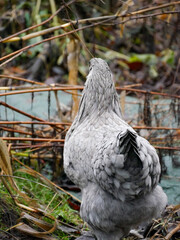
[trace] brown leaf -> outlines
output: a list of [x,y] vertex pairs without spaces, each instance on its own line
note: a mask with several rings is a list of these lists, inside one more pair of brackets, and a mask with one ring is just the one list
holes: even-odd
[[19,220],[20,221],[26,220],[33,223],[42,229],[46,231],[47,231],[48,234],[54,232],[57,226],[57,222],[55,220],[54,225],[48,223],[44,221],[29,214],[25,212],[22,212]]
[[47,235],[49,233],[47,232],[40,232],[32,228],[26,224],[25,223],[21,223],[20,225],[20,223],[14,228],[28,235],[38,238],[52,240],[56,240],[58,239]]
[[[32,202],[32,199],[31,199],[25,194],[20,191],[15,181],[14,181],[12,169],[11,165],[11,161],[9,156],[8,149],[5,142],[1,139],[0,140],[0,159],[1,173],[0,175],[4,185],[12,196],[14,195],[13,191],[14,191],[22,197],[27,201]],[[18,203],[17,199],[15,199],[13,198],[16,204]],[[36,205],[37,207],[37,204]]]
[[[4,173],[4,174],[9,175],[13,176],[12,175],[12,170],[11,163],[7,147],[5,143],[1,138],[0,140],[0,161],[1,171],[5,172]],[[10,181],[13,181],[11,180],[13,179],[9,178]]]

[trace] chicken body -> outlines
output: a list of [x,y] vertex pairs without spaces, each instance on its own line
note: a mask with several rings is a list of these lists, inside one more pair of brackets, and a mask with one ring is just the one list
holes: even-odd
[[130,229],[142,223],[150,221],[154,217],[160,216],[167,203],[167,198],[161,187],[157,186],[160,174],[160,166],[158,157],[154,148],[143,138],[138,135],[122,118],[118,98],[112,78],[112,74],[107,64],[103,59],[95,58],[90,61],[90,71],[85,86],[81,100],[78,113],[73,123],[66,136],[64,150],[64,168],[66,173],[72,181],[80,187],[82,191],[81,216],[89,225],[98,240],[119,240],[130,231]]

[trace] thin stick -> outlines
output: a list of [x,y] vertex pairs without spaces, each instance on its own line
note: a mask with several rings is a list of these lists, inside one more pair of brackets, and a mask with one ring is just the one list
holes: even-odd
[[[81,30],[82,30],[93,27],[95,26],[109,21],[109,19],[106,19],[100,22],[84,26],[74,30],[61,34],[59,34],[59,35],[48,38],[34,44],[29,45],[16,51],[4,56],[5,57],[1,57],[0,60],[1,61],[17,54],[22,51],[26,51],[31,48],[46,42],[59,38],[64,37],[68,35],[72,34]],[[116,18],[118,17],[113,17]]]
[[58,97],[57,91],[54,91],[54,93],[56,101],[57,110],[59,119],[63,120],[63,115],[61,110],[60,103]]
[[[9,54],[1,58],[0,57],[0,61],[4,60],[5,59],[15,55],[22,51],[25,51],[32,47],[36,46],[45,42],[58,38],[63,37],[72,33],[78,32],[78,31],[95,26],[109,21],[111,19],[116,19],[117,17],[121,17],[137,15],[137,14],[146,12],[158,9],[164,8],[169,6],[176,5],[180,4],[180,1],[176,2],[174,2],[160,5],[158,6],[152,7],[145,9],[122,15],[118,15],[118,12],[116,15],[110,16],[104,16],[100,18],[103,19],[105,18],[106,19],[102,21],[97,23],[92,24],[76,29],[72,31],[49,38],[45,39],[40,42],[33,44],[32,44],[14,52],[14,53]],[[1,40],[0,42],[6,40],[4,39],[5,40]],[[8,37],[11,38],[12,38],[12,36]],[[29,29],[31,29],[30,27]],[[64,9],[64,6],[63,7]],[[7,40],[7,37],[6,39]]]
[[33,149],[33,152],[35,148],[41,149],[42,148],[49,148],[56,147],[60,148],[58,147],[62,147],[65,145],[61,144],[48,143],[46,144],[41,144],[27,145],[29,144],[24,145],[20,146],[22,145],[18,145],[18,143],[12,143],[12,145],[11,149],[26,149],[28,148]]
[[63,144],[65,140],[64,139],[60,139],[46,138],[35,138],[19,137],[1,137],[2,140],[5,140],[10,141],[8,140],[17,141],[30,141],[45,142],[63,142]]
[[131,126],[135,129],[140,129],[155,130],[180,130],[180,128],[176,128],[166,127],[161,126],[163,127],[155,127],[141,126]]
[[1,64],[0,63],[0,68],[4,65],[11,61],[22,54],[24,52],[22,51],[18,53],[12,57]]
[[[174,5],[179,5],[180,3],[180,1],[176,1],[178,2],[167,3],[160,5],[152,7],[147,8],[140,10],[130,13],[127,13],[123,15],[121,15],[122,17],[135,15],[140,14],[151,11],[164,8]],[[117,15],[119,16],[118,13]]]
[[155,92],[146,90],[136,89],[128,88],[116,87],[117,90],[125,90],[135,92],[146,94],[157,95],[164,96],[172,98],[176,98],[180,99],[180,96],[176,95],[168,94],[167,93]]
[[[43,83],[31,80],[20,77],[14,76],[4,75],[2,74],[1,73],[0,78],[8,78],[17,80],[26,82],[39,85],[46,86],[48,86],[44,83]],[[13,87],[12,88],[13,90]]]
[[[17,37],[11,38],[7,40],[3,40],[2,42],[4,43],[8,42],[21,41],[19,40],[24,41],[40,36],[56,31],[60,29],[66,28],[72,25],[72,24],[76,24],[77,21],[70,21],[70,22],[60,25],[45,29],[37,32],[31,33],[22,37]],[[152,17],[161,15],[166,14],[172,14],[179,13],[179,11],[164,11],[166,12],[161,12],[152,14],[144,15],[136,17],[130,17],[130,18],[119,22],[118,24],[126,23],[126,22],[139,19]],[[118,16],[119,17],[124,17],[128,15],[126,14],[124,15],[114,15],[104,16],[93,18],[82,19],[78,20],[78,23],[82,23],[81,24],[89,22],[93,22],[95,21],[104,19],[109,18],[113,18]]]
[[[20,34],[33,29],[43,25],[47,23],[48,22],[53,19],[53,17],[57,15],[59,12],[65,8],[65,5],[62,6],[53,14],[47,19],[39,24],[35,25],[20,31],[10,36],[0,40],[0,43],[6,41],[11,38],[19,35]],[[67,3],[66,2],[66,6],[67,6],[71,4],[77,0],[72,0],[70,1]]]
[[155,146],[153,147],[157,149],[168,150],[175,150],[180,151],[180,147],[165,147],[159,146]]
[[[136,11],[131,13],[121,14],[117,13],[114,15],[104,16],[92,18],[83,19],[79,19],[78,22],[79,23],[84,23],[97,21],[107,19],[112,19],[118,17],[123,17],[121,18],[127,17],[131,17],[131,16],[147,12],[154,10],[165,8],[169,6],[180,4],[180,2],[174,2],[172,3],[164,4],[157,6],[148,8],[141,10]],[[61,29],[66,28],[72,25],[72,24],[76,24],[77,21],[70,21],[70,22],[63,24],[59,26],[52,27],[44,30],[33,33],[31,33],[27,35],[22,37],[23,38],[17,37],[12,37],[19,35],[19,33],[15,34],[1,40],[0,41],[1,42],[5,43],[6,42],[22,40],[26,40],[39,36]],[[125,20],[125,22],[140,18],[144,18],[151,17],[164,14],[171,14],[180,12],[178,11],[166,11],[168,12],[164,12],[146,15],[144,16],[140,16],[135,18],[131,18],[127,20]],[[31,27],[22,31],[20,32],[30,30],[32,29]],[[43,22],[40,24],[35,26],[39,26],[44,24],[44,22]],[[120,23],[124,23],[124,20],[123,22]],[[33,26],[32,26],[33,28],[35,27]]]
[[[52,91],[56,90],[56,91],[60,90],[64,91],[65,90],[82,90],[85,88],[82,86],[76,86],[77,85],[73,86],[54,87],[39,89],[35,89],[25,90],[15,91],[3,93],[0,94],[0,98],[1,96],[5,96],[17,94],[29,93],[36,92]],[[145,94],[158,95],[172,98],[176,98],[180,99],[180,96],[166,93],[156,92],[145,90],[129,88],[130,87],[116,87],[117,90],[125,90],[133,92],[141,93]]]
[[[34,119],[41,122],[45,122],[46,121],[42,119],[35,116],[31,115],[16,108],[2,101],[0,101],[0,105],[4,105],[2,106],[7,107],[13,110],[14,111],[18,112],[19,113],[32,119]],[[59,126],[58,127],[58,128],[63,129],[65,129],[63,127]],[[54,125],[48,124],[52,126],[51,127]]]
[[180,223],[166,235],[165,240],[170,240],[173,235],[180,230]]
[[0,121],[0,124],[35,124],[50,125],[58,125],[56,126],[63,125],[71,125],[71,123],[65,122],[51,122],[43,120],[45,121],[43,122],[28,121]]
[[54,213],[54,211],[58,206],[62,204],[62,201],[60,201],[54,208],[49,211],[49,213],[50,215],[53,211]]
[[[20,130],[9,128],[2,126],[1,125],[0,129],[2,129],[3,131],[12,132],[16,133],[14,132],[26,135],[34,135],[34,133],[29,132],[31,131],[27,132]],[[35,133],[36,136],[43,137],[42,135],[40,136]]]
[[53,196],[51,200],[48,204],[46,208],[45,207],[45,212],[47,212],[47,210],[57,195],[57,191]]
[[[60,142],[64,143],[65,140],[63,139],[58,139],[42,138],[34,138],[18,137],[1,137],[1,139],[9,141],[9,140],[12,141],[30,141],[45,142]],[[157,149],[170,150],[176,150],[180,151],[180,147],[169,147],[157,146],[153,146]]]
[[31,115],[16,108],[2,101],[0,101],[0,105],[3,105],[5,107],[10,108],[10,109],[19,113],[28,117],[36,120],[42,122],[44,122],[44,120],[35,116]]
[[[49,124],[57,126],[60,125],[65,125],[69,126],[72,124],[70,123],[61,123],[51,122],[53,123],[49,122],[35,122],[31,121],[27,122],[15,121],[0,121],[0,125],[3,124],[11,125],[22,124],[32,124],[47,125],[51,125]],[[131,126],[135,129],[139,129],[156,130],[178,130],[176,131],[180,130],[180,128],[168,127],[164,126],[160,127],[156,127],[140,126]],[[32,135],[31,133],[22,131],[20,130],[16,130],[2,126],[1,128],[2,128],[7,131],[9,131],[13,130],[20,133],[25,134]],[[156,137],[155,139],[157,139]]]
[[[41,88],[50,87],[51,85],[51,84],[49,85],[43,85],[45,86],[39,85],[33,85],[29,86],[31,85],[25,86],[27,85],[12,86],[13,85],[9,86],[4,86],[0,87],[0,91],[4,91],[2,90],[9,91],[24,90],[34,89]],[[54,83],[52,86],[55,87]]]
[[157,13],[142,15],[135,17],[131,17],[128,19],[122,20],[124,21],[119,21],[118,23],[118,21],[114,24],[122,24],[126,23],[130,21],[141,19],[147,18],[151,18],[157,16],[165,14],[174,14],[178,13],[176,14],[180,13],[180,11],[176,10],[178,11],[172,11]]
[[84,88],[80,86],[78,88],[78,86],[76,87],[50,87],[34,89],[22,90],[13,91],[9,92],[2,93],[1,92],[0,97],[3,96],[5,96],[17,94],[22,94],[26,93],[39,92],[51,91],[64,90],[80,90]]
[[[67,85],[68,84],[48,84],[50,85],[40,82],[39,82],[32,80],[27,79],[15,76],[4,75],[0,75],[0,78],[5,78],[17,80],[26,82],[34,84],[37,84],[34,86],[33,85],[31,86],[23,86],[25,85],[16,86],[0,87],[0,90],[10,90],[8,91],[17,90],[34,89],[40,87],[44,88],[49,87],[67,87]],[[123,87],[131,88],[134,87],[140,87],[143,85],[141,84],[132,84],[128,85],[124,85]],[[81,86],[77,85],[71,85],[69,84],[68,86],[73,87],[80,87],[81,89]],[[68,92],[68,93],[73,94],[73,93]],[[40,86],[38,86],[36,86],[37,85],[41,85]],[[78,93],[77,95],[79,95]]]

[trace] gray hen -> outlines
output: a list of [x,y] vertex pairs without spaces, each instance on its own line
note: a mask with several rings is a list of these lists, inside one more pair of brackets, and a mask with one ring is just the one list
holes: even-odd
[[119,240],[130,231],[130,229],[142,223],[150,221],[154,217],[158,217],[166,206],[167,198],[161,187],[157,186],[160,174],[160,167],[159,160],[154,147],[150,145],[148,141],[138,135],[122,118],[117,93],[112,78],[112,74],[106,62],[98,57],[90,60],[90,69],[81,100],[78,113],[73,123],[66,136],[64,150],[64,168],[66,173],[72,181],[80,187],[82,191],[81,216],[88,224],[98,240]]

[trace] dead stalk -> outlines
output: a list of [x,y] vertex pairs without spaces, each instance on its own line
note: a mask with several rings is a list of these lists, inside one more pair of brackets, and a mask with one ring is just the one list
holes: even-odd
[[67,3],[66,4],[66,5],[61,6],[58,10],[47,19],[39,24],[31,26],[31,27],[24,29],[10,36],[0,40],[0,44],[2,42],[4,42],[23,33],[25,32],[33,29],[43,25],[47,23],[53,19],[57,14],[67,6],[68,6],[77,0],[72,0]]

